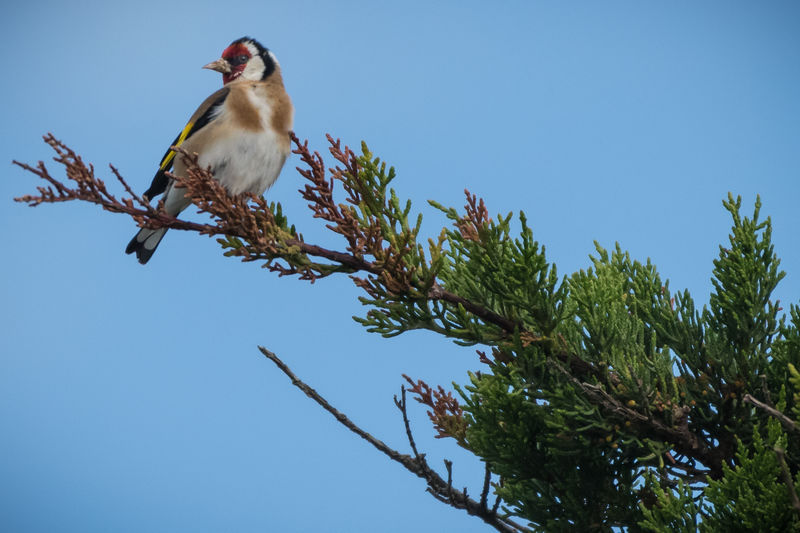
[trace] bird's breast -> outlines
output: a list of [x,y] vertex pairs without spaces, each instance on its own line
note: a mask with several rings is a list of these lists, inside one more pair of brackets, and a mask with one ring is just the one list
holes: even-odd
[[237,127],[251,131],[258,131],[264,128],[264,125],[271,115],[271,107],[266,99],[255,98],[255,88],[249,83],[240,83],[232,86],[223,108],[224,118],[236,124]]
[[288,155],[274,132],[270,130],[251,131],[239,130],[213,143],[200,155],[199,162],[202,167],[210,166],[215,177],[233,195],[248,192],[260,195],[276,180]]
[[260,195],[276,180],[291,149],[287,127],[276,129],[275,120],[277,115],[281,115],[282,99],[271,94],[271,88],[262,83],[244,82],[232,82],[229,93],[219,114],[210,124],[187,141],[186,149],[198,152],[200,167],[211,167],[215,177],[234,195],[249,192]]

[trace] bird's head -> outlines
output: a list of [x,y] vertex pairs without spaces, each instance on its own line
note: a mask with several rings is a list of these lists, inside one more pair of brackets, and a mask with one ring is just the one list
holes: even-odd
[[232,42],[223,52],[221,58],[202,67],[220,72],[223,76],[223,83],[227,84],[236,80],[261,81],[270,76],[276,69],[277,61],[273,54],[254,39],[247,37],[243,37]]

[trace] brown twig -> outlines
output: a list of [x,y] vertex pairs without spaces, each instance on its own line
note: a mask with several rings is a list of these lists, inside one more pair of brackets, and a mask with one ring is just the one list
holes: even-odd
[[452,304],[459,305],[469,312],[482,319],[486,322],[498,326],[509,334],[522,329],[521,324],[508,319],[484,307],[469,301],[464,298],[445,290],[438,284],[434,284],[428,292],[428,297],[433,300],[441,300]]
[[743,397],[743,401],[763,410],[771,416],[779,420],[785,428],[793,432],[798,432],[800,429],[794,421],[787,416],[776,409],[756,399],[751,394],[745,394]]
[[[261,353],[276,365],[291,381],[294,386],[298,388],[319,405],[334,416],[340,423],[365,440],[378,450],[394,461],[404,466],[407,470],[421,478],[426,480],[429,490],[434,497],[479,518],[499,531],[507,533],[529,532],[529,529],[507,518],[501,517],[481,503],[470,498],[463,492],[452,488],[452,479],[450,484],[429,467],[423,455],[416,452],[414,457],[396,451],[355,424],[344,414],[335,408],[316,391],[297,377],[285,363],[274,353],[263,347],[259,346]],[[405,403],[396,401],[406,420]],[[410,427],[407,423],[407,437],[411,435]]]

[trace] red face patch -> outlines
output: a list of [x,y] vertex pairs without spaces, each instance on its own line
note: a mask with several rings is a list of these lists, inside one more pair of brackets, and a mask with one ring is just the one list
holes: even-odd
[[223,51],[222,56],[231,66],[231,72],[223,74],[223,82],[226,84],[238,78],[244,70],[248,62],[252,56],[247,46],[241,43],[237,43],[228,47]]

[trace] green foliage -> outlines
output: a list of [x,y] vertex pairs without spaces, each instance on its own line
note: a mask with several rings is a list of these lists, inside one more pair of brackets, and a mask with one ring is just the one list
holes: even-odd
[[[771,242],[771,220],[760,220],[760,198],[751,217],[741,216],[741,199],[730,196],[722,205],[731,213],[733,223],[728,245],[715,261],[709,305],[699,310],[687,290],[673,294],[652,263],[635,261],[618,245],[610,252],[598,245],[590,267],[560,280],[521,213],[518,236],[513,236],[514,216],[490,217],[482,202],[468,195],[465,213],[430,202],[454,223],[429,249],[436,261],[425,271],[421,252],[407,264],[418,272],[410,292],[362,300],[372,308],[360,322],[387,336],[422,327],[462,343],[488,346],[492,354],[481,358],[489,366],[457,389],[463,403],[466,433],[457,435],[459,442],[486,462],[500,479],[494,491],[506,504],[506,512],[526,519],[532,527],[546,531],[645,529],[656,531],[733,530],[743,527],[786,531],[798,524],[798,512],[793,509],[773,446],[785,450],[790,475],[798,477],[798,446],[767,411],[744,401],[746,393],[770,407],[773,394],[782,396],[776,409],[800,415],[800,376],[791,365],[800,363],[800,310],[792,306],[788,325],[770,296],[783,276]],[[459,299],[437,299],[434,283]],[[787,399],[784,390],[796,391]]]
[[[759,197],[751,217],[741,215],[741,200],[730,195],[722,204],[732,217],[732,230],[713,265],[712,292],[706,305],[699,309],[688,291],[672,292],[653,264],[632,259],[618,244],[610,251],[597,244],[589,267],[560,279],[522,213],[491,216],[483,201],[469,194],[463,211],[430,202],[453,223],[435,238],[420,243],[422,217],[390,187],[397,173],[363,146],[359,156],[331,139],[331,152],[339,164],[328,181],[321,158],[297,144],[309,170],[300,172],[310,181],[303,193],[315,215],[347,243],[345,254],[306,244],[276,206],[263,206],[238,226],[248,237],[227,237],[223,243],[232,255],[264,260],[269,268],[313,280],[337,272],[348,272],[364,293],[365,316],[356,319],[370,331],[389,337],[414,329],[426,329],[466,346],[480,345],[481,372],[470,373],[468,383],[455,386],[459,401],[421,381],[410,380],[417,398],[431,408],[430,415],[439,436],[450,436],[486,463],[495,475],[494,492],[504,502],[503,511],[542,531],[610,531],[615,529],[665,531],[791,530],[800,524],[800,502],[793,496],[800,474],[800,371],[800,307],[791,305],[788,322],[772,293],[784,275],[771,242],[771,219],[761,219]],[[347,202],[334,202],[333,183],[342,185]]]
[[707,503],[702,527],[702,531],[746,531],[785,532],[800,529],[796,514],[792,510],[787,486],[780,481],[781,468],[774,448],[785,449],[787,439],[776,420],[772,419],[767,422],[767,436],[762,438],[758,430],[753,432],[752,441],[748,447],[739,440],[735,460],[736,468],[725,466],[723,479],[710,481],[704,492]]
[[[494,374],[471,375],[471,384],[462,393],[468,414],[467,447],[483,458],[503,482],[495,491],[510,507],[509,511],[525,518],[545,531],[584,531],[607,528],[611,525],[635,523],[638,518],[638,495],[634,487],[640,472],[635,454],[626,448],[624,433],[619,425],[603,420],[597,409],[573,389],[559,384],[560,377],[543,369],[535,389],[531,387],[532,377],[512,365]],[[528,347],[523,357],[542,360],[544,355],[536,348]]]
[[793,388],[796,391],[793,396],[794,404],[792,411],[796,418],[800,418],[800,373],[793,364],[789,363],[788,367],[790,375],[789,379]]
[[[529,325],[532,333],[542,336],[550,336],[563,315],[563,302],[567,287],[559,283],[555,266],[547,262],[544,247],[535,241],[523,213],[519,215],[521,230],[518,238],[511,238],[512,214],[497,217],[497,222],[488,218],[488,214],[480,211],[480,206],[473,207],[477,210],[468,221],[451,208],[445,208],[435,202],[430,202],[454,222],[456,229],[446,230],[448,250],[445,257],[449,260],[439,273],[439,280],[445,288],[470,301],[518,323]],[[472,342],[486,342],[486,327],[472,316],[461,315],[458,322],[470,326],[472,334],[465,336]]]
[[655,493],[659,503],[649,509],[642,506],[645,517],[641,524],[645,529],[652,531],[701,531],[705,532],[728,531],[763,531],[786,532],[800,530],[800,523],[791,505],[789,489],[781,480],[781,466],[775,450],[782,450],[786,445],[786,438],[776,420],[772,419],[766,423],[766,436],[762,438],[760,430],[754,431],[750,446],[746,446],[742,440],[738,442],[734,468],[724,465],[724,476],[718,480],[710,480],[702,492],[692,489],[688,484],[681,482],[674,491],[667,491],[655,485]]
[[708,341],[717,358],[726,360],[727,365],[719,371],[728,380],[756,377],[766,364],[771,338],[778,332],[779,322],[777,315],[779,305],[770,301],[770,295],[785,274],[778,270],[780,260],[775,256],[771,239],[771,224],[769,219],[759,223],[761,201],[757,199],[752,220],[740,217],[741,198],[730,198],[723,204],[732,215],[734,222],[732,233],[729,237],[730,248],[720,247],[720,257],[714,261],[714,276],[711,281],[715,289],[710,298],[710,311],[707,317],[708,328],[713,334]]
[[[770,295],[784,275],[771,242],[771,219],[760,220],[760,198],[751,217],[741,216],[741,199],[730,196],[723,203],[733,222],[728,245],[714,262],[710,304],[699,310],[687,290],[673,294],[652,263],[635,261],[617,245],[611,252],[598,245],[590,267],[560,279],[521,212],[517,237],[512,214],[491,218],[482,202],[468,194],[464,213],[430,202],[454,223],[436,242],[429,241],[430,264],[416,242],[420,219],[402,243],[419,250],[405,255],[409,290],[394,292],[374,280],[370,298],[361,299],[370,309],[360,323],[386,336],[417,328],[429,329],[464,345],[487,345],[492,357],[479,352],[486,367],[456,389],[464,405],[458,442],[486,462],[499,478],[493,491],[506,503],[505,513],[526,519],[532,528],[544,531],[609,531],[615,528],[667,531],[790,530],[800,523],[774,447],[785,451],[786,467],[794,480],[800,475],[800,449],[796,433],[790,438],[771,412],[745,400],[747,396],[775,411],[800,415],[800,309],[792,306],[788,324]],[[407,236],[409,205],[403,211],[371,208],[369,215],[383,217],[381,237],[391,244],[392,232]],[[383,187],[383,169],[364,158],[360,178]],[[431,416],[440,431],[446,421],[433,404]]]
[[[277,205],[267,205],[263,198],[231,198],[208,171],[195,167],[179,181],[202,211],[211,215],[215,224],[198,224],[169,217],[139,199],[113,197],[75,153],[51,136],[46,138],[77,187],[71,188],[49,175],[46,168],[19,164],[51,184],[17,200],[34,205],[82,199],[112,212],[127,213],[149,227],[178,227],[218,236],[228,255],[262,263],[271,270],[311,281],[337,273],[348,273],[364,292],[365,317],[355,318],[369,330],[388,337],[415,329],[427,329],[463,345],[479,346],[481,370],[455,389],[461,403],[444,390],[407,377],[418,400],[428,405],[437,436],[450,436],[481,459],[495,475],[494,491],[504,502],[503,512],[541,531],[792,531],[800,528],[800,305],[790,304],[788,320],[771,295],[784,275],[771,241],[771,219],[761,219],[759,197],[751,217],[741,215],[742,200],[729,195],[722,205],[732,216],[732,232],[713,263],[712,294],[701,309],[687,291],[672,293],[652,263],[633,260],[618,244],[610,252],[599,245],[587,268],[560,279],[522,214],[491,217],[483,201],[468,193],[464,212],[432,202],[453,224],[420,243],[422,217],[390,187],[397,174],[363,145],[360,156],[329,137],[335,168],[326,167],[320,155],[292,137],[306,169],[298,169],[307,182],[301,193],[316,217],[345,242],[344,252],[305,242]],[[485,494],[471,511],[490,523],[496,517]],[[344,189],[345,202],[334,200],[334,184]],[[437,497],[447,502],[448,487],[438,487]]]
[[662,533],[693,533],[698,531],[702,514],[702,510],[696,500],[695,492],[689,484],[682,480],[678,480],[677,486],[671,490],[662,487],[654,476],[648,476],[649,487],[653,492],[656,503],[648,505],[640,504],[644,518],[639,524],[644,530]]

